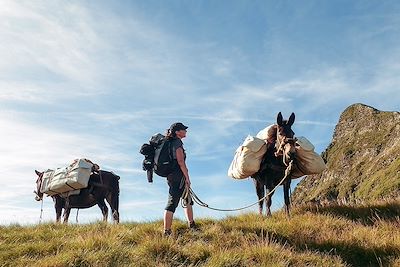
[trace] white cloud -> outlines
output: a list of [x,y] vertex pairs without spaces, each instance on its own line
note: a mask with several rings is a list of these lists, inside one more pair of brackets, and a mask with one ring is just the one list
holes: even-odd
[[46,91],[38,86],[32,85],[26,83],[8,82],[0,81],[0,101],[19,101],[35,103],[47,102],[44,97]]
[[[50,168],[53,169],[59,167],[65,166],[74,159],[83,157],[91,159],[101,165],[105,163],[113,165],[113,162],[119,162],[121,158],[126,158],[126,155],[110,150],[105,147],[96,145],[105,141],[96,139],[91,136],[80,135],[75,133],[61,132],[54,129],[49,129],[21,121],[14,113],[0,114],[0,123],[2,130],[0,133],[0,140],[2,140],[0,147],[0,172],[1,176],[0,180],[2,193],[0,197],[5,203],[7,199],[11,200],[17,196],[29,195],[33,197],[34,183],[36,178],[34,173],[34,169],[43,170]],[[8,198],[11,193],[12,197]]]
[[154,95],[155,90],[159,96],[167,96],[168,92],[158,90],[166,85],[176,91],[182,91],[188,80],[179,75],[181,63],[179,52],[179,42],[141,20],[136,16],[129,18],[124,18],[108,13],[106,17],[96,9],[91,9],[82,4],[60,2],[41,4],[37,2],[22,2],[8,1],[1,3],[3,7],[0,11],[0,38],[2,39],[0,53],[1,58],[0,69],[3,74],[0,78],[0,100],[10,100],[35,103],[42,102],[53,102],[62,99],[71,99],[89,95],[95,96],[116,91],[115,84],[110,88],[104,84],[118,83],[124,80],[130,83],[133,89],[133,94],[139,93],[143,98]]
[[[0,23],[2,27],[1,35],[3,46],[1,56],[4,60],[0,67],[4,71],[16,70],[19,67],[21,72],[34,68],[53,73],[67,79],[76,81],[90,85],[93,80],[97,77],[96,72],[96,66],[91,57],[91,49],[102,44],[94,31],[88,24],[89,14],[78,6],[71,4],[64,5],[63,8],[56,8],[52,5],[46,6],[31,2],[20,3],[20,2],[10,1],[4,4],[5,8],[0,11],[1,18]],[[68,22],[64,19],[68,18]]]

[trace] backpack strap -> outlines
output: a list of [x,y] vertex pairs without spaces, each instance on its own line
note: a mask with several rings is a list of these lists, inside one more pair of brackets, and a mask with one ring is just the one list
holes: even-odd
[[178,165],[177,160],[178,159],[174,158],[174,153],[176,157],[176,151],[173,151],[173,148],[172,143],[175,138],[170,138],[172,139],[167,139],[168,144],[168,148],[170,160],[171,164],[172,162],[172,167],[175,171],[176,170]]

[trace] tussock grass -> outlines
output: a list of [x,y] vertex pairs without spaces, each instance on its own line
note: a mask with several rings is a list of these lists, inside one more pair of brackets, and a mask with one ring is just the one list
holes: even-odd
[[308,206],[294,208],[289,220],[282,211],[274,213],[272,218],[266,218],[252,213],[229,217],[222,220],[201,219],[197,221],[200,231],[190,231],[184,222],[174,221],[173,236],[166,238],[162,236],[162,221],[143,223],[125,223],[117,225],[98,223],[86,225],[67,225],[47,224],[25,227],[16,225],[0,227],[0,266],[400,266],[400,237],[399,202],[392,201],[359,206],[342,206],[334,205],[322,207]]

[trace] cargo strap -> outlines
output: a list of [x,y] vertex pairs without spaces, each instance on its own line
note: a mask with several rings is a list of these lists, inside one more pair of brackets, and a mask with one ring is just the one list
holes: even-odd
[[289,177],[290,180],[290,174],[292,170],[293,161],[290,161],[285,171],[285,174],[282,180],[265,196],[261,199],[260,199],[256,202],[246,206],[240,208],[230,209],[222,209],[210,207],[210,206],[199,199],[199,198],[190,187],[186,187],[182,197],[182,201],[181,203],[182,207],[186,208],[188,206],[186,205],[185,205],[183,200],[189,199],[192,198],[194,202],[201,206],[212,210],[219,211],[237,211],[241,210],[246,209],[255,205],[266,199],[268,197],[273,194],[278,187],[283,184],[284,181]]
[[69,184],[68,183],[67,181],[65,184],[66,185],[72,189],[73,190],[77,190],[77,188],[75,188]]

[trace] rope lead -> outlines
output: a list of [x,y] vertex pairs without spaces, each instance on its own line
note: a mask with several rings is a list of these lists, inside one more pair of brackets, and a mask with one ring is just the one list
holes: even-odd
[[39,224],[41,224],[42,220],[43,212],[43,197],[41,200],[41,211],[39,220]]
[[183,200],[188,200],[192,198],[194,202],[198,204],[198,205],[212,210],[219,211],[226,211],[224,212],[233,211],[237,211],[241,210],[246,209],[255,205],[264,200],[275,192],[275,191],[286,179],[290,174],[292,169],[293,161],[290,161],[285,171],[285,174],[282,180],[265,196],[261,199],[260,199],[256,202],[246,206],[240,208],[230,209],[222,209],[210,207],[210,206],[202,201],[194,192],[191,187],[186,187],[182,197],[182,201],[181,204],[183,208],[187,207]]

